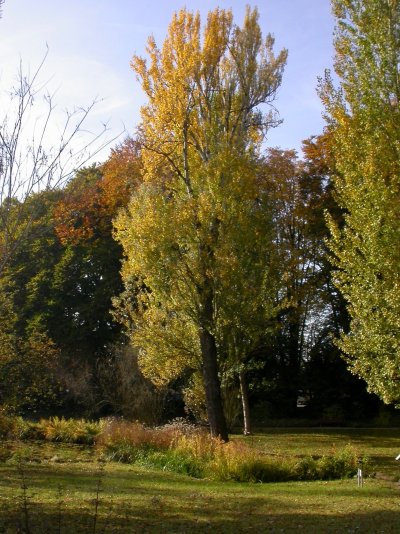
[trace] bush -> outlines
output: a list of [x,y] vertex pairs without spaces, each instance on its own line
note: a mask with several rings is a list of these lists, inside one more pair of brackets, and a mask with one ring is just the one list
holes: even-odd
[[368,459],[359,457],[356,450],[352,446],[348,445],[344,448],[331,456],[325,456],[319,459],[317,463],[317,479],[330,480],[340,478],[347,478],[356,475],[360,459],[365,469],[368,469]]
[[111,418],[106,421],[104,428],[96,440],[97,445],[105,454],[108,457],[122,461],[133,461],[136,457],[139,451],[165,451],[171,448],[176,442],[179,437],[183,437],[194,431],[194,426],[187,423],[183,420],[179,420],[160,427],[148,427],[138,422],[133,423],[119,419]]
[[43,432],[38,423],[27,420],[20,416],[14,418],[15,424],[13,438],[21,440],[41,440],[45,439]]
[[[203,465],[202,461],[203,455],[200,451],[199,440],[205,433],[181,418],[161,427],[149,428],[138,422],[134,423],[116,419],[109,419],[102,432],[96,441],[98,447],[108,460],[120,461],[126,463],[134,463],[138,465],[172,471],[196,477],[203,476]],[[197,448],[188,445],[190,439],[197,439]],[[205,443],[210,441],[208,437],[203,439]]]
[[15,427],[15,418],[9,416],[5,408],[0,406],[0,439],[8,439],[14,435]]
[[241,443],[233,442],[226,444],[220,442],[216,449],[214,457],[210,461],[207,467],[207,473],[210,478],[225,481],[231,480],[241,482],[278,482],[290,479],[290,469],[287,462],[283,458],[267,456]]

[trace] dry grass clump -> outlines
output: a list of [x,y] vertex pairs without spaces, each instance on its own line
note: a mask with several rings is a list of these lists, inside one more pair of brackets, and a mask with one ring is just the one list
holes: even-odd
[[237,441],[226,443],[212,438],[204,430],[179,422],[155,428],[148,428],[139,423],[131,423],[119,420],[110,420],[97,440],[97,444],[107,459],[169,470],[197,477],[203,477],[225,481],[229,480],[243,482],[274,482],[300,480],[325,480],[353,476],[357,471],[358,454],[354,448],[348,446],[334,454],[315,458],[310,456],[304,457],[271,456]]
[[180,421],[157,427],[148,427],[139,422],[131,422],[115,418],[110,418],[106,420],[103,430],[96,441],[97,445],[101,448],[119,444],[124,444],[129,445],[135,448],[147,448],[159,450],[167,450],[176,441],[178,437],[187,435],[195,431],[193,425],[186,424]]
[[95,421],[91,421],[83,419],[66,419],[63,417],[54,417],[47,419],[41,419],[36,425],[36,431],[38,435],[42,435],[45,440],[67,443],[85,444],[90,445],[94,443],[95,439],[101,432],[105,424],[105,420]]
[[164,451],[168,450],[177,442],[178,438],[186,436],[197,431],[194,426],[179,420],[163,426],[155,427],[148,427],[139,422],[131,422],[115,418],[108,418],[101,433],[96,440],[97,447],[104,452],[108,458],[126,462],[134,461],[137,456],[139,451]]
[[15,417],[14,420],[13,432],[9,439],[34,440],[44,440],[56,442],[92,445],[97,435],[101,432],[104,425],[104,421],[93,421],[82,419],[66,419],[63,417],[52,417],[48,419],[42,419],[38,422],[34,422],[25,420],[21,417]]
[[109,460],[140,464],[150,467],[155,467],[185,473],[194,476],[201,476],[202,472],[200,461],[204,455],[204,445],[209,439],[208,434],[202,429],[182,420],[177,420],[165,425],[157,427],[148,427],[138,422],[129,422],[118,419],[109,419],[104,429],[96,440],[97,447],[104,455]]

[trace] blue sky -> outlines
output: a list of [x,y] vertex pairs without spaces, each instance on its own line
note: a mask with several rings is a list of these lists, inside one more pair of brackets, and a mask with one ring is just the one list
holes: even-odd
[[[236,23],[242,23],[246,2],[235,0],[189,0],[182,2],[175,0],[70,0],[66,2],[51,0],[6,0],[1,21],[0,64],[0,86],[2,91],[10,87],[21,58],[25,69],[34,69],[44,55],[47,43],[49,47],[49,54],[42,77],[56,97],[60,109],[89,104],[96,96],[103,99],[92,115],[90,127],[96,129],[96,123],[109,122],[113,132],[119,132],[124,124],[128,133],[133,133],[140,119],[139,111],[144,97],[129,65],[133,53],[144,55],[144,49],[148,35],[152,34],[161,45],[173,12],[185,6],[191,10],[199,10],[205,19],[207,12],[215,7],[232,8]],[[283,81],[276,104],[284,123],[269,134],[268,145],[299,149],[304,138],[321,132],[323,127],[322,110],[316,91],[317,77],[323,75],[324,69],[331,67],[333,51],[332,44],[333,20],[331,16],[329,0],[261,0],[248,3],[252,6],[257,5],[260,15],[260,24],[264,34],[270,32],[276,37],[276,51],[285,46],[289,51],[289,57]]]

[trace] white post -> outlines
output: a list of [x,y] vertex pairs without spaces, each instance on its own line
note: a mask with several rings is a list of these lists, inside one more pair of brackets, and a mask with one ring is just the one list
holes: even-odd
[[360,468],[358,468],[357,477],[358,483],[358,487],[363,487],[363,476],[362,469]]

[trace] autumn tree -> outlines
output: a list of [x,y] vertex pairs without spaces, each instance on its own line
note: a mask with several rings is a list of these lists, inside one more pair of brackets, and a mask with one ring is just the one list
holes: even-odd
[[400,165],[399,61],[400,43],[400,2],[396,0],[333,0],[332,5],[336,20],[335,43],[335,70],[340,82],[338,89],[328,72],[321,84],[321,96],[325,105],[329,129],[333,134],[333,151],[336,169],[335,188],[337,201],[344,212],[344,225],[330,221],[331,236],[330,245],[336,270],[335,281],[347,302],[351,321],[349,332],[342,334],[339,344],[352,372],[365,379],[371,392],[377,393],[386,403],[400,402],[400,353],[399,349],[400,327],[400,264],[399,219]]
[[[268,129],[279,122],[272,107],[262,110],[261,105],[272,103],[280,83],[287,54],[285,50],[276,55],[273,51],[274,40],[269,34],[264,41],[259,27],[257,10],[248,8],[243,26],[234,25],[231,11],[217,9],[210,12],[202,35],[199,15],[183,10],[174,15],[162,48],[158,48],[152,37],[148,42],[149,63],[136,55],[131,62],[149,101],[142,109],[141,133],[144,183],[134,195],[127,210],[120,215],[116,223],[116,236],[123,246],[127,259],[122,270],[126,285],[134,281],[143,288],[139,296],[140,316],[134,317],[132,342],[141,348],[140,364],[156,381],[176,375],[185,368],[200,369],[204,382],[208,418],[212,435],[228,439],[221,400],[219,369],[223,351],[219,340],[228,338],[221,330],[228,329],[232,340],[250,330],[241,323],[243,314],[256,314],[262,306],[259,297],[253,304],[251,299],[258,289],[261,296],[265,295],[265,263],[267,259],[268,227],[256,179],[260,146]],[[253,282],[254,288],[249,296],[248,290]]]

